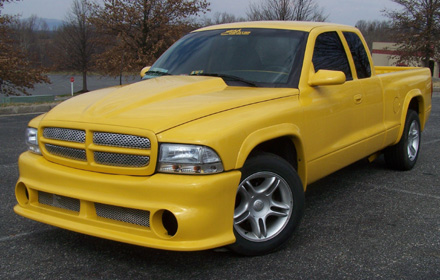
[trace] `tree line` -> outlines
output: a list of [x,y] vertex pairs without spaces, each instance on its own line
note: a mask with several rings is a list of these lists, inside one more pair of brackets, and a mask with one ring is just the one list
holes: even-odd
[[[320,7],[317,0],[261,0],[252,2],[247,9],[245,18],[226,13],[217,13],[209,18],[205,15],[209,10],[210,3],[206,0],[74,0],[70,10],[62,25],[51,31],[45,22],[34,16],[24,20],[14,16],[1,14],[4,4],[25,0],[0,0],[0,93],[8,95],[28,94],[28,90],[38,83],[50,83],[46,73],[50,71],[61,71],[81,73],[83,77],[82,91],[87,92],[87,76],[91,71],[109,76],[122,78],[123,73],[136,73],[143,67],[151,64],[170,46],[180,37],[194,29],[208,25],[251,20],[281,20],[326,21],[329,15]],[[384,14],[389,17],[390,21],[359,21],[356,25],[363,33],[370,48],[373,41],[393,41],[399,43],[399,62],[419,60],[425,65],[438,56],[440,0],[390,0],[404,7],[399,11],[384,10]]]

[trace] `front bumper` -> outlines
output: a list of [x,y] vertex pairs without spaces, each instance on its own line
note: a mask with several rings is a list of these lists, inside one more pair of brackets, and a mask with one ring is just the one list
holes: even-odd
[[[18,203],[13,209],[17,214],[38,221],[77,232],[127,243],[154,248],[184,251],[209,249],[235,243],[233,231],[233,215],[236,191],[241,175],[238,170],[214,175],[189,175],[157,174],[146,177],[106,174],[75,169],[52,163],[37,155],[25,151],[20,157],[19,162],[20,176],[16,186],[16,195]],[[176,230],[170,233],[170,215],[172,224],[177,221]],[[145,222],[132,222],[145,216]],[[96,210],[104,206],[104,215]],[[129,217],[134,213],[135,218]]]

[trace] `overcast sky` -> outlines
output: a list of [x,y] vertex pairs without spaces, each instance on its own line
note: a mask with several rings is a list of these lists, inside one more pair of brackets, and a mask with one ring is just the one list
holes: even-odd
[[[391,9],[397,9],[399,6],[390,0],[315,0],[325,11],[329,16],[327,21],[337,23],[351,25],[355,25],[358,20],[383,20],[387,18],[382,16],[382,10],[386,8]],[[8,14],[20,14],[25,18],[34,14],[39,17],[53,19],[64,19],[71,6],[72,0],[21,0],[20,2],[5,4],[3,13]],[[239,16],[245,16],[247,8],[250,2],[258,2],[262,0],[208,0],[211,4],[210,9],[213,11],[210,13],[221,12],[227,12]]]

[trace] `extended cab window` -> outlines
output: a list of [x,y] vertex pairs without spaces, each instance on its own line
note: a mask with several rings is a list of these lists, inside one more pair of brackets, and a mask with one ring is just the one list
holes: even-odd
[[316,40],[315,45],[313,57],[312,61],[316,72],[322,69],[327,70],[341,71],[345,73],[347,80],[352,80],[352,75],[346,54],[344,48],[340,39],[336,32],[327,32],[319,35]]
[[371,77],[371,68],[367,53],[363,44],[361,40],[357,34],[350,32],[344,32],[345,39],[346,39],[350,49],[355,65],[357,73],[358,78],[361,79]]

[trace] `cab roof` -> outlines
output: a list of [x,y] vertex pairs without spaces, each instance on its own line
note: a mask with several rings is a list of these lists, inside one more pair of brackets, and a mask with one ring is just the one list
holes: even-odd
[[222,29],[257,28],[284,29],[287,30],[295,30],[309,32],[314,28],[323,27],[328,27],[332,26],[336,29],[348,29],[346,28],[352,29],[353,27],[345,25],[339,24],[330,23],[322,22],[313,22],[291,21],[251,21],[249,22],[242,22],[222,24],[210,26],[198,29],[192,32],[197,32],[204,31]]

